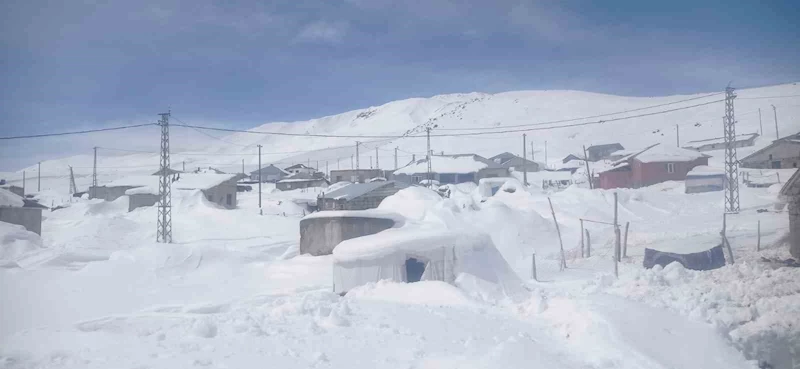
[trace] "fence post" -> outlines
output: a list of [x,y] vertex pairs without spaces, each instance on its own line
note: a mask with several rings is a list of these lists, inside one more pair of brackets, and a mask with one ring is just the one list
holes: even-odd
[[735,263],[733,254],[731,246],[727,238],[726,233],[726,229],[727,223],[726,219],[727,217],[727,213],[723,213],[723,228],[721,233],[722,239],[722,246],[727,248],[730,260],[730,264],[734,264]]
[[587,254],[586,252],[587,257],[591,257],[591,242],[590,233],[588,229],[586,231],[585,229],[586,238],[586,242],[587,250],[586,248]]
[[561,257],[560,270],[563,271],[566,267],[566,262],[565,255],[563,247],[563,242],[560,231],[560,228],[557,222],[556,215],[555,215],[553,206],[550,198],[548,196],[548,200],[553,218],[557,231],[559,239],[560,245],[560,253]]
[[625,232],[624,239],[622,255],[623,257],[627,257],[627,246],[628,234],[630,222],[626,222]]
[[583,219],[580,219],[581,233],[581,245],[580,243],[581,249],[581,254],[582,258],[585,258],[586,257],[585,252],[584,233],[584,223]]
[[757,251],[760,251],[761,236],[760,235],[760,220],[758,221],[757,232]]
[[614,230],[615,236],[614,253],[613,257],[614,261],[614,273],[615,277],[618,277],[618,263],[620,260],[621,255],[620,250],[620,232],[618,224],[618,195],[616,191],[614,194]]
[[532,276],[533,280],[538,281],[537,275],[536,262],[535,253],[533,253],[532,256]]

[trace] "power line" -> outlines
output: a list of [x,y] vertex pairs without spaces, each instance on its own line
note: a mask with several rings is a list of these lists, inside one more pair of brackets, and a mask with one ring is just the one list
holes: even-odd
[[126,129],[142,127],[147,126],[154,126],[154,123],[146,123],[142,124],[125,126],[106,128],[77,131],[54,133],[32,135],[12,136],[0,137],[0,140],[22,139],[47,137],[60,136],[73,135],[93,133],[100,132],[122,130]]
[[551,121],[526,124],[504,126],[500,127],[486,127],[464,128],[450,128],[452,129],[442,128],[437,130],[485,130],[534,126],[570,122],[588,119],[598,118],[607,116],[623,114],[633,112],[651,109],[653,108],[677,104],[683,102],[692,101],[722,94],[725,92],[720,92],[697,97],[696,97],[660,104],[634,109],[616,112],[590,116]]

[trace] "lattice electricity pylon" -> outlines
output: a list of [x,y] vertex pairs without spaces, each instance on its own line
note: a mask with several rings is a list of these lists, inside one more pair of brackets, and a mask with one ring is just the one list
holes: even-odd
[[69,166],[70,174],[70,194],[74,194],[77,193],[77,189],[74,177],[73,167],[71,166]]
[[736,96],[732,87],[727,87],[726,91],[724,124],[725,156],[726,183],[727,187],[725,191],[725,213],[738,213],[740,209],[738,178],[738,164],[737,153],[735,145],[736,137],[735,127],[734,100]]
[[159,182],[159,197],[157,227],[157,242],[164,243],[172,243],[171,205],[171,182],[169,174],[170,165],[169,142],[169,119],[170,113],[161,113],[161,119],[158,124],[161,126],[161,143],[160,166],[159,173],[160,177]]

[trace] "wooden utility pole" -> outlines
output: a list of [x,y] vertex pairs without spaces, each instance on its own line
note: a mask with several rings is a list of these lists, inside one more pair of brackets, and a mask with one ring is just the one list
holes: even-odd
[[[245,166],[244,161],[246,160],[242,159],[242,174],[245,174]],[[184,164],[184,172],[185,170],[185,161],[183,162]],[[262,168],[258,168],[259,171]]]
[[355,156],[356,166],[356,170],[359,170],[360,168],[359,155],[360,155],[359,150],[360,142],[358,141],[356,141],[356,152]]
[[615,235],[614,258],[614,273],[617,278],[619,276],[618,267],[618,263],[620,260],[620,233],[618,221],[618,195],[616,191],[614,194],[614,229]]
[[90,189],[90,198],[92,199],[96,197],[97,177],[97,151],[98,147],[94,147],[93,149],[94,153],[93,166],[92,183],[92,187]]
[[394,168],[397,169],[398,169],[398,147],[395,147],[394,152]]
[[523,161],[522,165],[523,171],[523,183],[526,187],[528,185],[527,176],[527,169],[526,164],[527,160],[526,147],[527,147],[526,140],[526,134],[523,134]]
[[38,165],[38,174],[37,179],[38,177],[37,191],[40,192],[41,190],[41,162],[39,162]]
[[771,105],[773,109],[774,114],[775,128],[776,136],[776,140],[780,138],[778,128],[778,123],[776,107],[773,105]]
[[624,238],[623,246],[622,251],[622,255],[623,257],[627,257],[627,246],[628,234],[630,222],[628,221],[626,224]]
[[760,229],[760,221],[759,219],[757,226],[757,251],[760,251],[761,238]]
[[589,186],[590,189],[593,189],[592,176],[589,169],[587,152],[586,149],[585,145],[583,145],[584,159],[586,170],[587,179]]
[[25,188],[26,182],[26,173],[27,172],[23,171],[23,175],[22,186],[23,197],[24,197],[26,192],[25,193],[26,186]]
[[259,211],[260,215],[263,215],[262,202],[262,182],[261,165],[262,167],[261,158],[261,151],[262,145],[258,144],[260,145],[257,145],[258,149],[258,180],[259,202]]
[[760,108],[758,109],[759,117],[760,135],[763,136],[763,130],[762,119],[761,110]]
[[550,206],[551,212],[557,231],[559,237],[560,247],[560,258],[561,256],[560,265],[560,270],[563,271],[566,267],[566,260],[563,245],[563,241],[561,235],[560,228],[558,224],[557,220],[552,203],[550,198],[548,196],[548,202]]
[[380,169],[379,160],[379,151],[377,146],[375,149],[375,169]]
[[532,255],[532,279],[536,281],[538,281],[537,275],[536,262],[536,256],[534,252]]
[[586,258],[591,257],[591,242],[590,233],[588,229],[586,231],[585,229],[586,239]]
[[679,147],[680,147],[680,140],[679,129],[679,125],[677,124],[675,125],[676,129],[676,146]]

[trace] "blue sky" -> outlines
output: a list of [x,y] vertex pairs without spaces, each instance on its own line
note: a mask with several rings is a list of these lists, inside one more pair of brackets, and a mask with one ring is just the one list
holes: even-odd
[[[648,96],[721,90],[731,80],[736,86],[800,81],[800,11],[796,1],[739,2],[735,1],[456,1],[424,0],[238,1],[37,1],[11,0],[3,3],[0,21],[2,108],[0,112],[0,135],[26,134],[151,120],[168,107],[186,119],[200,119],[220,125],[244,128],[271,121],[301,120],[411,97],[469,91],[496,92],[521,89],[574,89],[625,95]],[[9,155],[10,144],[0,155]]]

